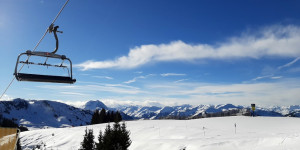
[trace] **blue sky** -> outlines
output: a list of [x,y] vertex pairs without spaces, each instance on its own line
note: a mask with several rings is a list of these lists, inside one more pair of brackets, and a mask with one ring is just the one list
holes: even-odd
[[[203,104],[220,104],[229,103],[247,105],[254,103],[261,105],[290,105],[299,104],[300,90],[300,3],[296,1],[204,1],[190,0],[186,1],[172,0],[155,0],[149,1],[131,0],[127,1],[115,0],[104,1],[89,0],[85,1],[71,0],[55,24],[65,33],[58,35],[61,43],[57,54],[64,54],[73,60],[74,67],[74,77],[78,80],[74,85],[24,82],[14,82],[3,99],[15,98],[59,100],[74,103],[94,99],[99,99],[112,104],[154,104],[158,103],[172,105],[189,103],[194,105]],[[29,49],[33,49],[65,1],[59,0],[0,0],[0,66],[1,70],[0,79],[1,94],[12,79],[17,55]],[[42,51],[52,51],[55,45],[53,35],[48,34],[37,50]],[[60,73],[65,74],[65,70],[37,69],[25,66],[23,71],[33,71],[55,74]]]

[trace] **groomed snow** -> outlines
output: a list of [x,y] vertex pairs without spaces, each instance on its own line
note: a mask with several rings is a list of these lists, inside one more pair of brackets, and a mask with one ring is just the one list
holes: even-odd
[[[251,117],[240,116],[236,117],[228,117],[210,118],[190,120],[148,120],[132,121],[126,122],[128,128],[131,132],[132,145],[128,148],[131,150],[179,150],[185,148],[188,150],[287,150],[298,150],[300,147],[300,118],[278,117]],[[82,142],[86,127],[89,129],[93,129],[96,142],[100,129],[104,131],[106,124],[98,124],[100,125],[95,125],[67,128],[59,128],[45,129],[23,132],[21,134],[21,145],[26,149],[42,142],[46,143],[46,147],[61,150],[77,150]],[[235,132],[235,122],[236,124],[236,135]]]

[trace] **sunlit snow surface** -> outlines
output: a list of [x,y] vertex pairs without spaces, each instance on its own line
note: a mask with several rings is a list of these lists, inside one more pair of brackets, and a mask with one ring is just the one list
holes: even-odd
[[[132,145],[128,148],[131,150],[179,150],[185,148],[188,150],[250,150],[299,150],[300,146],[300,118],[278,117],[247,117],[242,116],[238,117],[228,117],[210,118],[190,120],[148,120],[132,121],[126,122],[128,128],[131,132]],[[46,149],[50,148],[62,150],[75,149],[79,148],[85,132],[86,126],[81,127],[65,128],[44,129],[25,132],[21,132],[21,143],[24,148],[30,148],[42,142],[46,143]],[[96,142],[100,129],[104,131],[106,124],[101,124],[99,125],[95,125],[87,126],[88,129],[93,129]],[[236,134],[235,131],[235,122],[236,124]]]

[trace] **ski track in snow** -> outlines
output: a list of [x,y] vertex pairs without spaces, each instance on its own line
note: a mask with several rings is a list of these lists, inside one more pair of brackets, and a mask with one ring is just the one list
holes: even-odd
[[[185,148],[187,150],[287,150],[299,150],[300,144],[300,118],[280,117],[251,117],[239,116],[237,117],[226,117],[210,118],[190,120],[148,120],[130,121],[126,122],[127,126],[131,133],[130,137],[133,142],[129,148],[131,150],[181,150]],[[68,128],[59,128],[45,129],[23,132],[21,134],[21,144],[24,149],[32,148],[33,146],[42,142],[46,144],[46,148],[62,150],[76,150],[80,148],[80,143],[82,142],[86,127],[89,129],[93,129],[96,143],[100,128],[103,132],[107,124],[94,125]],[[236,135],[234,125],[236,122]]]

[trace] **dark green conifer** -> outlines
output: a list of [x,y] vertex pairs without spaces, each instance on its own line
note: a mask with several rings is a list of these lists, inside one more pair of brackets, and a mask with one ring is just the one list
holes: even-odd
[[93,150],[95,146],[93,145],[95,145],[94,140],[93,130],[91,129],[88,130],[86,127],[84,138],[82,144],[81,142],[81,146],[80,150]]

